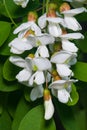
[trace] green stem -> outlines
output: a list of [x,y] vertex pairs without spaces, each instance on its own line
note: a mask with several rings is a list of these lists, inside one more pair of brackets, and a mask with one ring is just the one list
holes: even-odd
[[50,0],[47,0],[46,3],[46,13],[48,13],[48,7]]
[[5,0],[3,0],[3,3],[5,7],[7,13],[12,23],[16,26],[17,26],[10,14],[6,5],[6,4]]
[[42,14],[46,13],[45,12],[45,0],[43,0],[43,5]]

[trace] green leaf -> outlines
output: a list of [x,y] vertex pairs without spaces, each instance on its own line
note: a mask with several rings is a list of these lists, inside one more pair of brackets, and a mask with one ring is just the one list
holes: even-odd
[[[72,85],[72,90],[70,94],[71,97],[71,100],[69,100],[69,102],[67,103],[67,105],[72,106],[72,105],[75,105],[78,102],[79,99],[79,96],[76,90],[76,88],[74,84]],[[71,101],[72,100],[72,101]]]
[[7,22],[0,21],[0,45],[1,47],[4,42],[5,42],[9,35],[11,28],[11,24]]
[[58,101],[55,97],[54,100],[55,106],[57,111],[56,112],[56,117],[58,113],[58,117],[59,116],[62,123],[65,129],[66,130],[80,130],[80,129],[76,121],[72,110],[71,107],[68,106],[59,102]]
[[15,91],[8,94],[8,101],[6,105],[6,107],[8,111],[10,116],[11,116],[12,120],[14,119],[15,114],[18,103],[22,95],[23,91],[20,90],[22,89]]
[[25,116],[21,122],[18,130],[56,130],[55,124],[53,120],[47,121],[44,120],[44,115],[43,106],[41,105],[38,106],[29,111]]
[[74,76],[76,78],[82,81],[87,82],[87,63],[81,62],[77,62],[76,65],[73,66]]
[[7,17],[9,17],[7,11],[7,9],[11,17],[16,18],[21,17],[27,15],[28,12],[32,10],[34,10],[38,8],[40,4],[39,5],[39,0],[34,0],[36,1],[29,0],[29,3],[26,8],[22,8],[22,7],[17,5],[12,1],[14,0],[5,0],[5,5],[2,3],[0,6],[0,10],[1,14]]
[[15,79],[16,74],[17,75],[19,71],[18,67],[12,64],[9,60],[10,59],[7,59],[4,65],[3,70],[3,75],[4,79],[6,79],[8,81],[14,81]]
[[[14,91],[20,88],[22,85],[16,82],[9,82],[4,79],[3,78],[3,64],[0,62],[0,91],[7,92]],[[4,58],[0,58],[0,61],[2,61],[3,59]]]
[[7,111],[5,109],[0,117],[0,129],[3,130],[11,130],[11,119]]
[[1,47],[0,50],[0,54],[6,56],[7,56],[11,55],[10,51],[10,47],[7,45],[17,36],[13,34],[13,28],[8,38],[5,42]]
[[79,111],[75,110],[74,109],[74,113],[76,121],[79,127],[79,130],[87,130],[87,124],[86,126],[87,122],[86,115],[86,111],[84,110],[77,110]]
[[1,103],[0,105],[0,115],[1,115],[3,111],[3,107]]
[[84,12],[76,16],[76,19],[79,21],[84,22],[82,21],[87,21],[87,12]]
[[87,32],[85,32],[84,37],[84,39],[77,40],[76,43],[77,46],[82,52],[87,53]]
[[21,98],[21,99],[18,104],[15,114],[12,126],[12,130],[18,130],[19,125],[21,121],[26,114],[31,108],[31,105],[27,103],[24,99],[25,98]]

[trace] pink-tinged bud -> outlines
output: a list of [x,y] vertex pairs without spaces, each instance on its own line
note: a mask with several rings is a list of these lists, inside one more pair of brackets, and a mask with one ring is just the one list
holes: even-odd
[[70,10],[70,5],[68,3],[64,3],[60,6],[60,10],[59,8],[60,12],[61,12],[65,11]]

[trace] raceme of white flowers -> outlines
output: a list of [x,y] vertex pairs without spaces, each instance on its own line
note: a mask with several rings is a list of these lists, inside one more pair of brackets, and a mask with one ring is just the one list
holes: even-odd
[[[28,22],[23,23],[15,29],[13,33],[19,35],[9,43],[10,50],[14,55],[9,58],[10,62],[19,67],[21,67],[21,71],[16,75],[16,79],[21,83],[27,86],[32,88],[30,95],[30,100],[34,101],[39,98],[44,97],[44,102],[45,114],[44,119],[48,120],[53,116],[54,112],[54,107],[51,94],[57,98],[61,103],[65,103],[66,104],[73,101],[71,94],[72,90],[72,84],[76,82],[77,82],[77,80],[71,78],[75,75],[74,74],[71,68],[77,61],[77,55],[78,49],[76,45],[74,40],[83,39],[84,37],[81,33],[76,31],[82,30],[82,28],[74,16],[86,11],[87,10],[83,7],[74,9],[70,9],[70,8],[69,4],[65,3],[61,5],[60,10],[60,15],[56,10],[56,6],[54,3],[50,3],[49,6],[48,12],[47,12],[40,17],[38,19],[38,24],[36,24],[37,17],[35,12],[30,12],[28,15]],[[18,4],[22,5],[22,7],[25,7],[28,1],[21,0],[14,0],[15,3]],[[22,58],[19,54],[25,53],[26,52],[29,54],[24,58]],[[71,33],[68,33],[68,30],[71,30]]]

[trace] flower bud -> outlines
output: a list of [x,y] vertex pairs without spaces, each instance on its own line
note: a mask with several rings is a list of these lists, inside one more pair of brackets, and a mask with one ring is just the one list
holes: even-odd
[[48,89],[45,89],[44,92],[44,103],[45,113],[45,117],[44,115],[45,120],[47,120],[51,119],[54,113],[54,108],[51,97],[50,92]]
[[47,17],[57,17],[56,13],[57,5],[58,4],[53,3],[49,3],[47,15]]
[[47,89],[45,89],[44,92],[44,100],[49,100],[51,98],[50,91]]
[[36,22],[36,21],[38,17],[37,13],[34,11],[30,11],[28,14],[28,21],[32,21]]
[[61,78],[58,74],[57,71],[53,70],[53,73],[52,71],[54,81],[59,80],[61,80]]
[[33,58],[35,57],[34,54],[29,54],[28,57]]
[[56,10],[57,8],[57,4],[53,3],[49,3],[49,8],[48,6],[49,10]]
[[63,3],[60,7],[59,9],[61,13],[62,12],[65,11],[70,10],[70,5],[67,3]]

